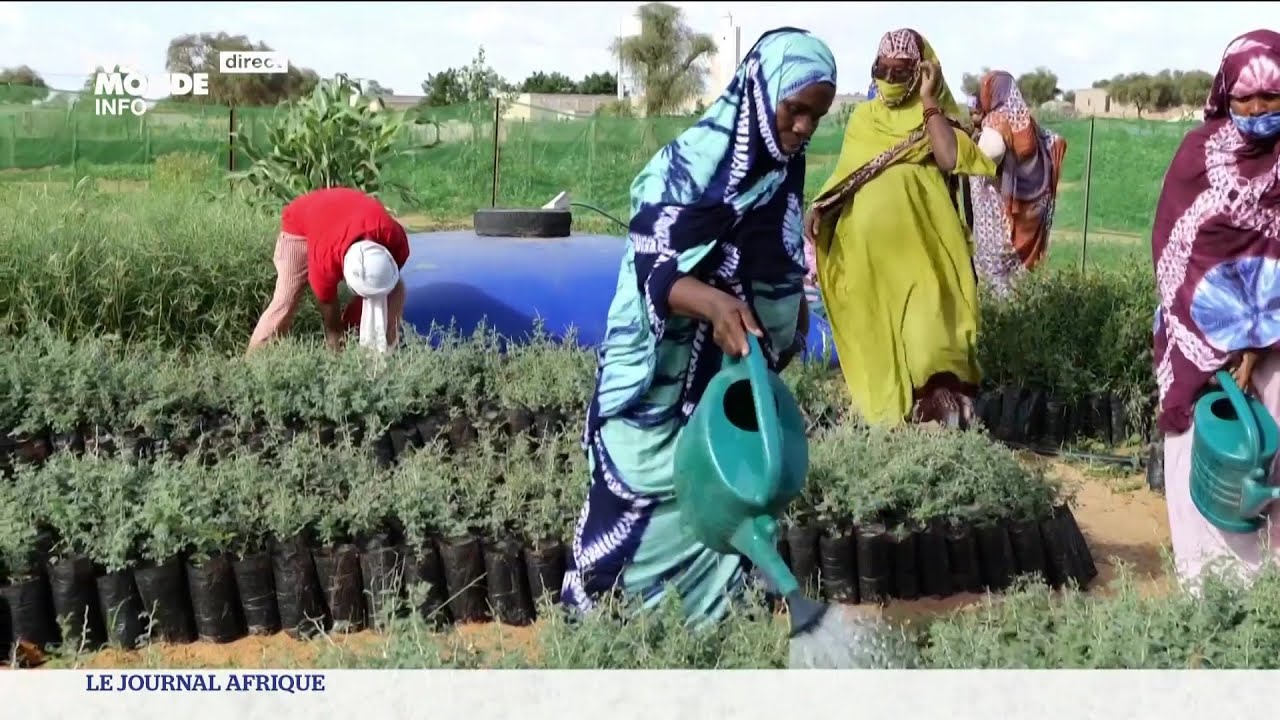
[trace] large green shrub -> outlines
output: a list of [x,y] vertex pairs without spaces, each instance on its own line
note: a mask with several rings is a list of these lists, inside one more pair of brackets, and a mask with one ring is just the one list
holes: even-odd
[[404,142],[406,116],[376,108],[360,96],[358,86],[342,74],[333,79],[319,83],[312,93],[287,106],[267,125],[265,138],[241,145],[251,161],[250,168],[230,174],[252,202],[277,207],[308,191],[329,187],[353,187],[388,200],[390,196],[406,202],[414,197],[409,187],[386,177],[386,167],[391,160],[430,146],[407,147]]

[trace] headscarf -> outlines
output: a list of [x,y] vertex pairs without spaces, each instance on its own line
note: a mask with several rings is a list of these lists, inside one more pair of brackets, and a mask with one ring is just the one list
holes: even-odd
[[359,345],[381,352],[387,352],[387,296],[396,286],[400,279],[399,269],[390,251],[382,245],[372,241],[362,240],[352,244],[345,255],[343,269],[344,279],[351,290],[363,299],[359,332]]
[[981,125],[999,135],[1005,148],[998,184],[998,196],[993,193],[987,179],[971,179],[974,196],[974,233],[980,261],[979,274],[998,295],[1003,295],[1020,268],[1033,268],[1047,254],[1059,180],[1067,146],[1063,138],[1038,126],[1011,73],[992,70],[983,76],[972,107],[983,115]]
[[748,52],[725,90],[693,126],[656,153],[632,184],[629,244],[610,314],[611,329],[602,351],[611,357],[603,368],[597,395],[602,416],[613,413],[647,390],[656,364],[655,344],[664,334],[669,290],[680,276],[709,265],[718,274],[735,275],[740,257],[732,244],[715,242],[736,226],[737,233],[750,232],[757,221],[772,225],[797,269],[803,268],[801,198],[789,198],[782,217],[758,218],[750,213],[768,205],[785,183],[803,183],[804,147],[789,157],[780,150],[775,109],[781,101],[816,83],[836,84],[836,64],[828,45],[806,31],[787,27],[766,32]]
[[[892,163],[921,161],[931,153],[924,124],[922,103],[918,91],[918,75],[906,85],[911,88],[899,105],[891,106],[885,102],[885,92],[895,85],[876,80],[877,98],[859,106],[852,115],[846,129],[837,166],[820,192],[815,206],[825,211],[823,217],[830,219],[831,213],[826,211],[847,199],[850,195]],[[900,29],[885,34],[880,41],[878,57],[926,60],[939,64],[938,56],[926,39],[913,29]],[[936,100],[940,109],[958,127],[963,127],[968,119],[955,100],[944,77],[939,73]]]
[[1048,192],[1056,192],[1062,158],[1062,153],[1056,155],[1050,150],[1056,145],[1052,136],[1042,130],[1033,118],[1013,76],[1006,71],[991,71],[982,78],[977,100],[978,110],[983,114],[982,125],[999,133],[1006,148],[1002,164],[1002,194],[1007,202],[1014,200],[1029,201],[1038,199]]
[[1170,434],[1188,429],[1192,404],[1212,374],[1226,366],[1234,353],[1247,349],[1273,350],[1280,341],[1280,140],[1252,141],[1241,133],[1228,114],[1232,94],[1280,93],[1280,32],[1256,30],[1236,38],[1227,47],[1204,109],[1205,123],[1187,134],[1175,155],[1164,181],[1152,233],[1152,247],[1159,298],[1154,327],[1154,364],[1160,400],[1159,428]]

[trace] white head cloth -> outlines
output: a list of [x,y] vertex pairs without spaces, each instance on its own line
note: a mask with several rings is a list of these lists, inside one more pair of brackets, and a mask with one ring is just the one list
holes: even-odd
[[344,257],[344,279],[350,289],[363,299],[359,335],[359,345],[383,352],[387,352],[387,296],[396,286],[400,278],[399,270],[393,257],[388,249],[378,243],[362,240],[353,244]]

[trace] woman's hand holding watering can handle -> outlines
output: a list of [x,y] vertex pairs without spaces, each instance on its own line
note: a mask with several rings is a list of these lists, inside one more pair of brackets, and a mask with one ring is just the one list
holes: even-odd
[[1247,350],[1240,353],[1239,359],[1232,372],[1232,376],[1236,383],[1244,392],[1251,392],[1251,377],[1254,369],[1259,358],[1259,352],[1255,350]]
[[763,337],[763,332],[760,328],[750,307],[738,298],[688,276],[684,276],[673,284],[668,300],[671,310],[680,314],[697,318],[711,323],[713,327],[713,339],[725,353],[735,357],[744,357],[749,350],[746,336],[748,332],[758,337]]

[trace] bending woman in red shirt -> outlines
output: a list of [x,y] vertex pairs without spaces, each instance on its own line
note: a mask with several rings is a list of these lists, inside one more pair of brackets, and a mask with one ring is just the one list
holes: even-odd
[[[324,325],[327,344],[334,350],[341,348],[346,328],[359,324],[361,344],[383,350],[395,346],[404,305],[404,286],[399,274],[410,254],[406,232],[377,199],[350,188],[327,188],[306,193],[288,204],[282,212],[282,224],[273,259],[278,275],[274,294],[253,332],[248,348],[250,352],[279,336],[288,333],[300,303],[302,292],[308,283],[316,296]],[[356,295],[343,313],[338,310],[338,284],[343,280]],[[370,312],[362,311],[367,299]]]

